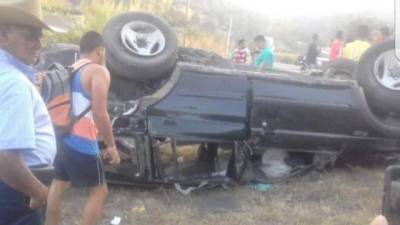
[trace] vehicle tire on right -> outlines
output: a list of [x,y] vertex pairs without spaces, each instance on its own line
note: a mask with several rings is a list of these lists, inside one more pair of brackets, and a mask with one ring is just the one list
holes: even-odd
[[395,55],[395,42],[391,39],[372,47],[365,52],[360,61],[356,75],[357,82],[364,90],[368,103],[374,111],[380,114],[384,113],[385,114],[393,112],[400,113],[400,64]]

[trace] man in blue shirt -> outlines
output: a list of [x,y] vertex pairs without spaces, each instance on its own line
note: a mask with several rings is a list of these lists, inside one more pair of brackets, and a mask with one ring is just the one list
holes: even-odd
[[258,56],[256,56],[255,61],[254,63],[258,70],[260,71],[264,71],[269,68],[272,68],[274,63],[274,55],[272,50],[269,46],[268,48],[267,42],[264,36],[260,35],[259,35],[254,38],[255,47],[259,52],[260,52]]
[[35,72],[31,66],[37,59],[41,44],[42,28],[49,28],[40,18],[40,6],[39,1],[31,0],[19,0],[15,1],[0,1],[0,137],[0,224],[15,225],[42,225],[42,215],[36,210],[46,203],[48,189],[31,172],[29,168],[45,165],[51,165],[55,155],[56,149],[55,137],[50,118],[45,105],[38,92],[30,80],[34,77]]

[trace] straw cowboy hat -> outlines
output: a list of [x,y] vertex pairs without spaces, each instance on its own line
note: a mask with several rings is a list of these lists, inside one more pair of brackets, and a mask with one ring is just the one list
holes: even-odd
[[19,25],[38,28],[50,30],[58,32],[66,32],[67,28],[66,24],[61,19],[54,16],[50,16],[43,18],[41,10],[40,0],[0,0],[0,24]]

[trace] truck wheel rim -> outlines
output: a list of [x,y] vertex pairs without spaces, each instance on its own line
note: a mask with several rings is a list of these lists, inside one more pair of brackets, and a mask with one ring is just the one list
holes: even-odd
[[159,28],[147,22],[143,21],[133,21],[124,25],[121,31],[121,39],[124,47],[131,53],[136,55],[148,57],[151,56],[155,56],[161,53],[165,48],[166,44],[166,40],[164,35]]
[[373,69],[374,75],[379,84],[388,89],[393,90],[400,91],[400,64],[399,60],[395,57],[395,53],[394,50],[390,50],[381,54],[375,61]]

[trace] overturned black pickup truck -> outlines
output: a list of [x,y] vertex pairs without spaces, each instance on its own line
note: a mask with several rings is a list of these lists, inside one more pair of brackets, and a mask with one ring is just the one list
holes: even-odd
[[[343,81],[312,77],[281,70],[255,71],[250,67],[238,67],[215,54],[204,51],[177,47],[177,40],[173,31],[161,18],[145,13],[126,13],[112,19],[105,28],[104,35],[107,51],[107,65],[113,75],[108,109],[113,119],[113,127],[118,147],[122,157],[122,163],[116,167],[106,167],[108,181],[126,184],[173,184],[188,185],[233,183],[244,179],[274,179],[290,176],[308,167],[322,168],[332,163],[341,152],[354,150],[399,151],[400,123],[400,65],[394,55],[394,41],[390,40],[368,50],[360,61],[354,80]],[[56,59],[55,55],[63,55],[62,60],[66,65],[76,60],[79,53],[75,46],[59,45],[45,49],[37,67],[45,69]],[[285,160],[300,153],[308,156],[298,160]],[[248,178],[249,170],[252,175]]]

